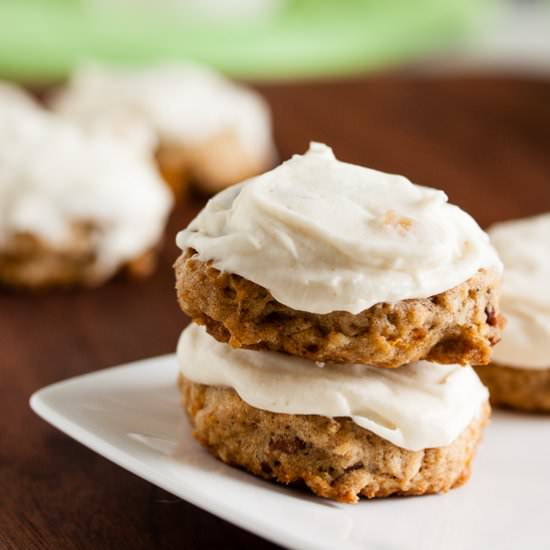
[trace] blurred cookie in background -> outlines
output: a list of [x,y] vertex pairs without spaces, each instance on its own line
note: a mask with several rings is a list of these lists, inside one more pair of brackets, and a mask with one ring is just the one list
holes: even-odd
[[74,73],[65,87],[57,91],[49,102],[53,111],[68,120],[98,132],[112,132],[132,143],[143,152],[153,155],[161,173],[176,195],[181,196],[191,181],[201,192],[214,193],[225,187],[262,172],[271,167],[275,157],[270,110],[262,97],[247,87],[233,83],[211,69],[193,64],[172,64],[136,69],[96,65],[83,66]]
[[151,161],[113,135],[84,132],[81,128],[59,118],[45,110],[23,91],[8,84],[0,84],[0,284],[17,287],[36,288],[79,285],[97,285],[122,271],[132,276],[142,277],[151,273],[155,264],[156,253],[173,200]]
[[526,411],[550,412],[550,213],[537,216],[499,223],[487,230],[505,266],[502,300],[502,310],[507,319],[507,325],[501,342],[495,347],[491,365],[477,368],[479,376],[489,388],[493,404]]

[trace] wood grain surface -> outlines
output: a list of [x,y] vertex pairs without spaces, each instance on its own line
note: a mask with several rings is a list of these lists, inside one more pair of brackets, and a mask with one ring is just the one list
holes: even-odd
[[[97,369],[173,351],[177,337],[187,321],[176,305],[171,266],[177,254],[173,236],[201,208],[202,200],[195,199],[178,208],[171,220],[157,273],[142,284],[116,280],[99,289],[29,295],[0,290],[0,549],[149,549],[270,548],[270,544],[188,504],[121,469],[50,427],[28,409],[29,395],[44,385]],[[372,78],[345,82],[260,86],[272,106],[281,160],[305,149],[309,140],[327,141],[341,159],[407,175],[414,181],[446,190],[451,200],[469,211],[484,226],[498,220],[550,210],[550,82],[488,77],[419,78],[381,75]]]

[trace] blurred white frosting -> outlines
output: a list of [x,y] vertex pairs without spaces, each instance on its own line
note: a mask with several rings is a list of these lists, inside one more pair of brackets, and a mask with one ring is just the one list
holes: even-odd
[[40,109],[39,105],[34,101],[30,95],[14,84],[7,82],[0,81],[0,104],[3,109],[14,109],[34,110],[39,111]]
[[550,367],[550,214],[498,223],[487,231],[505,266],[502,291],[501,309],[508,321],[501,342],[495,346],[493,353],[493,362],[519,368],[545,369]]
[[218,136],[230,133],[240,142],[244,153],[248,153],[254,161],[258,159],[269,161],[273,155],[271,119],[269,108],[260,95],[250,89],[232,82],[209,68],[189,63],[177,63],[144,68],[136,68],[95,65],[83,66],[74,73],[69,82],[52,101],[52,108],[63,117],[89,128],[102,131],[113,131],[147,149],[154,149],[159,142],[195,146]]

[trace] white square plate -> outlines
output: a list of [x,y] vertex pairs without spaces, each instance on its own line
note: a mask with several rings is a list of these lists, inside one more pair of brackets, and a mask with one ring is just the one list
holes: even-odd
[[486,432],[474,464],[472,479],[466,486],[444,495],[362,501],[356,505],[339,504],[263,481],[216,461],[192,439],[189,426],[180,408],[176,384],[177,369],[175,357],[171,355],[147,360],[82,376],[44,388],[32,396],[31,405],[35,412],[63,432],[117,464],[167,491],[241,527],[286,547],[303,549],[432,550],[536,549],[548,547],[548,491],[550,487],[550,418],[498,412]]

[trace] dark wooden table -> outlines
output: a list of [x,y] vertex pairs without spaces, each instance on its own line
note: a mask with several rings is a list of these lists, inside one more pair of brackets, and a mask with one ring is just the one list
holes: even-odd
[[[268,548],[272,545],[182,501],[110,463],[47,425],[30,411],[27,400],[34,391],[47,384],[90,371],[174,350],[177,337],[187,321],[176,305],[171,265],[177,254],[173,241],[176,230],[186,225],[202,203],[197,199],[177,209],[172,218],[158,272],[144,283],[114,281],[96,290],[61,292],[37,296],[0,291],[0,549],[120,548],[149,549]],[[416,182],[446,189],[452,201],[471,212],[483,226],[502,219],[550,210],[550,83],[502,78],[423,78],[380,76],[369,79],[336,83],[260,86],[273,108],[277,141],[282,159],[305,150],[309,139],[330,143],[341,159],[407,175]]]

